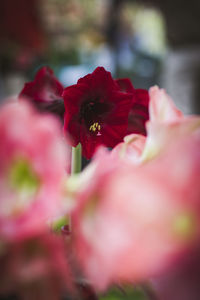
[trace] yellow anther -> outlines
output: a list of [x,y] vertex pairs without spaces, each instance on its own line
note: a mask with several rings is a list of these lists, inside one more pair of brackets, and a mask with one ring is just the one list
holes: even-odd
[[93,123],[89,128],[89,130],[95,132],[96,130],[99,131],[101,130],[101,127],[99,123],[97,122]]

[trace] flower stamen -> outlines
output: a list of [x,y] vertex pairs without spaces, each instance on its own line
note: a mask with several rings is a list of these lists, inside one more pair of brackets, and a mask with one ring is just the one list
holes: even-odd
[[101,125],[97,122],[96,122],[92,124],[89,129],[91,131],[96,132],[97,129],[98,133],[101,129]]

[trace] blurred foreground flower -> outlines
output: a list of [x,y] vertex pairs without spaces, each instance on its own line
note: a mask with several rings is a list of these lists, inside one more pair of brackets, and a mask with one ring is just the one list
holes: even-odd
[[[199,272],[191,272],[196,261],[199,270],[200,214],[200,189],[199,185],[200,169],[200,117],[194,116],[186,117],[177,109],[168,95],[157,87],[151,88],[149,94],[143,90],[135,90],[129,79],[113,80],[110,73],[99,67],[94,72],[80,79],[77,84],[65,89],[63,95],[65,103],[65,130],[70,134],[72,146],[82,143],[84,157],[91,158],[98,146],[115,147],[111,152],[102,147],[95,154],[91,163],[82,173],[71,176],[65,183],[67,194],[66,202],[72,201],[74,205],[71,218],[72,223],[65,226],[60,237],[56,238],[48,233],[47,221],[61,216],[66,220],[66,211],[62,205],[67,151],[62,143],[59,126],[53,116],[38,115],[26,102],[5,105],[0,112],[0,138],[2,142],[0,153],[0,259],[6,273],[2,287],[11,286],[24,290],[30,282],[35,284],[39,277],[42,287],[51,285],[48,297],[55,299],[54,288],[61,283],[60,274],[66,279],[68,267],[64,262],[63,240],[70,251],[70,262],[73,267],[77,292],[73,299],[85,299],[80,292],[82,273],[97,291],[104,291],[110,284],[132,283],[137,284],[152,283],[161,300],[183,300],[186,295],[191,295],[191,300],[197,300],[198,290],[195,288]],[[51,72],[47,75],[44,70],[39,72],[44,80],[34,81],[30,86],[34,86],[37,94],[48,97],[42,100],[33,97],[35,102],[46,101],[51,103],[49,92],[57,96],[58,92],[54,89],[56,80]],[[184,280],[188,279],[187,270],[191,274],[194,284],[185,285]],[[177,285],[170,285],[172,271]],[[59,256],[62,262],[56,270],[55,265]],[[96,296],[89,286],[90,296],[95,300]],[[181,283],[184,284],[185,294],[180,291]],[[193,295],[188,292],[191,287],[195,289]],[[128,128],[128,117],[133,121]],[[132,134],[124,137],[129,129]],[[29,256],[29,244],[31,249],[31,260]],[[188,259],[194,254],[194,260]],[[47,262],[46,257],[53,261]],[[124,138],[124,142],[118,143]]]
[[0,237],[7,239],[20,238],[33,235],[42,230],[47,226],[47,221],[58,215],[61,211],[61,204],[63,188],[63,182],[68,161],[68,149],[63,143],[59,122],[53,116],[47,115],[41,115],[35,112],[26,102],[21,103],[10,103],[3,106],[0,111],[0,138],[1,142],[0,153]]
[[[73,216],[73,223],[75,228],[74,237],[77,254],[87,276],[96,287],[101,290],[107,288],[109,284],[119,282],[143,282],[157,276],[173,265],[180,263],[187,251],[194,249],[199,242],[200,232],[200,190],[199,186],[200,168],[200,117],[185,117],[175,107],[171,101],[163,91],[153,88],[150,92],[150,121],[147,125],[149,136],[145,137],[134,135],[127,137],[126,143],[130,149],[126,146],[123,160],[117,155],[118,151],[99,156],[94,161],[95,167],[89,175],[89,179],[83,188],[78,191],[76,195],[79,206]],[[147,139],[151,139],[150,147]],[[152,148],[156,150],[152,156]],[[158,93],[155,100],[154,92]],[[155,127],[158,131],[151,131]]]
[[151,281],[152,288],[153,288],[159,300],[199,300],[200,290],[199,280],[200,276],[200,253],[199,244],[197,246],[186,253],[180,263],[178,263],[164,271],[159,277],[155,278]]
[[67,252],[64,244],[63,239],[47,232],[41,232],[40,234],[18,241],[13,241],[5,245],[3,249],[1,249],[0,258],[1,271],[0,276],[0,295],[14,295],[19,297],[19,299],[40,300],[46,299],[53,300],[60,299],[63,293],[70,292],[72,295],[73,289],[72,284],[73,278],[70,272],[67,257]]
[[200,125],[200,116],[184,116],[181,111],[177,109],[172,100],[166,93],[163,89],[159,89],[157,86],[150,88],[150,103],[149,105],[150,121],[146,123],[147,129],[147,138],[144,150],[142,154],[141,160],[146,161],[150,160],[157,156],[168,148],[169,144],[175,143],[177,139],[188,136],[189,137],[199,131]]

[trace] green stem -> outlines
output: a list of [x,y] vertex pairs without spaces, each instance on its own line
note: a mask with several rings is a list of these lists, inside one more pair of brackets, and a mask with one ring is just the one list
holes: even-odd
[[82,162],[82,150],[80,142],[76,147],[72,147],[71,165],[71,175],[74,174],[79,173],[81,172]]

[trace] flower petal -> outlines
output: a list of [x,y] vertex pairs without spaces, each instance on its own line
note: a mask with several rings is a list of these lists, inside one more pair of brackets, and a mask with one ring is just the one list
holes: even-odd
[[118,84],[119,88],[120,86],[120,91],[124,92],[133,93],[135,92],[135,89],[133,85],[132,84],[132,83],[129,78],[124,78],[122,79],[118,79],[114,81]]
[[149,92],[150,96],[150,107],[149,105],[150,120],[153,121],[157,120],[158,121],[175,121],[183,117],[183,115],[181,111],[177,109],[172,100],[163,89],[159,89],[157,86],[153,86],[155,87],[150,88]]
[[149,113],[148,109],[149,103],[149,95],[147,90],[141,89],[136,89],[135,91],[135,95],[131,111],[129,115],[128,125],[128,129],[127,134],[134,133],[139,133],[145,135],[146,135],[146,130],[145,125],[147,121],[149,118]]
[[102,67],[97,67],[94,71],[93,73],[89,74],[82,78],[78,80],[78,84],[86,84],[88,87],[90,91],[95,92],[94,94],[98,94],[103,95],[105,91],[108,93],[113,90],[113,89],[118,90],[118,87],[114,80],[112,78],[111,73],[107,71]]
[[63,91],[63,87],[59,81],[58,81],[54,75],[52,70],[48,67],[42,67],[37,73],[34,80],[31,82],[26,83],[19,96],[19,98],[21,98],[25,97],[33,101],[42,102],[52,102],[56,100],[60,99]]

